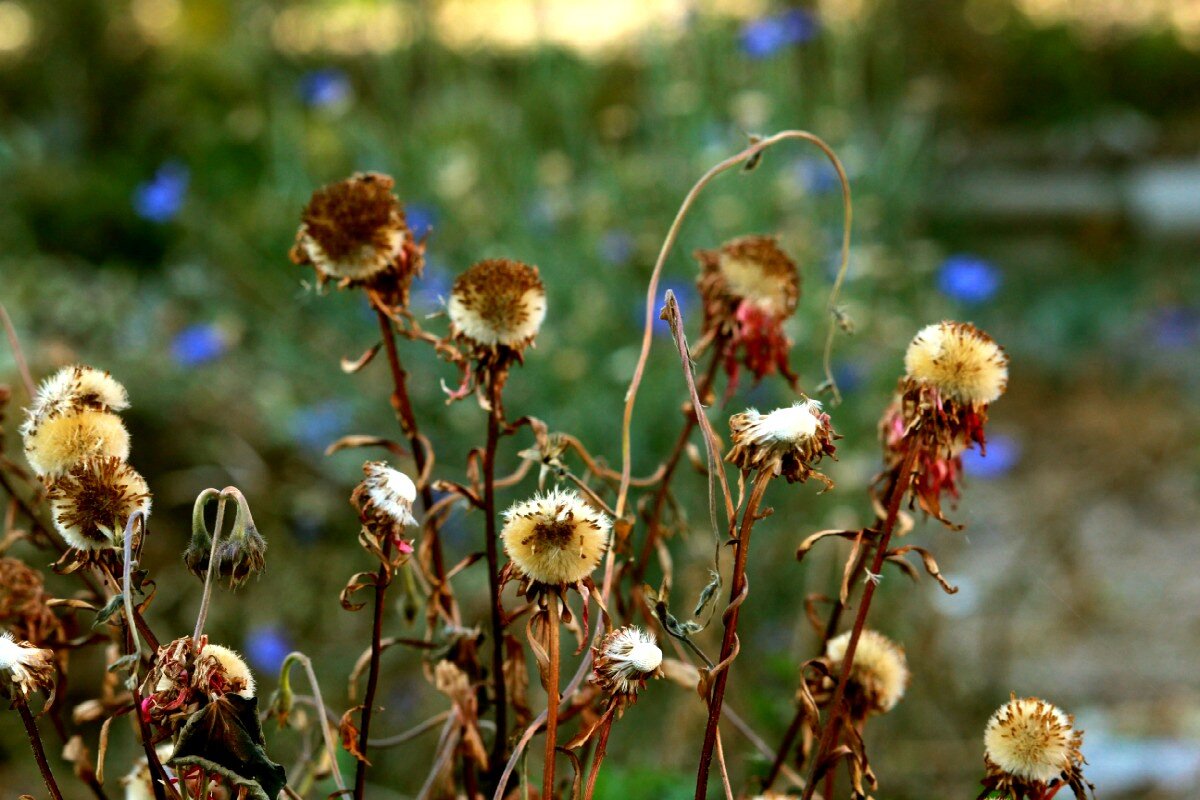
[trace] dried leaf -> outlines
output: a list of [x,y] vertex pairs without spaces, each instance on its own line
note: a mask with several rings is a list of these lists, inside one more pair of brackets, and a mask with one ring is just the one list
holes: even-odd
[[914,545],[907,545],[890,551],[887,555],[889,559],[901,557],[911,551],[918,552],[929,575],[935,579],[947,594],[957,594],[958,588],[949,583],[943,576],[934,556],[927,549]]
[[367,602],[355,603],[352,599],[355,593],[364,588],[377,585],[377,574],[372,572],[360,572],[351,577],[339,595],[340,603],[345,610],[354,612],[363,608]]
[[341,437],[326,447],[324,455],[329,456],[345,449],[381,446],[397,456],[404,456],[408,453],[401,445],[391,440],[381,437],[359,434],[352,434]]
[[285,769],[267,758],[264,739],[258,715],[257,699],[227,694],[212,701],[189,717],[180,733],[178,742],[169,763],[174,767],[193,764],[227,777],[239,788],[246,787],[252,797],[275,798],[286,783]]
[[810,535],[805,539],[797,549],[796,554],[796,559],[801,562],[816,543],[825,538],[833,536],[849,540],[853,540],[859,535],[860,531],[828,529],[820,531]]
[[382,346],[382,342],[377,342],[370,347],[357,359],[352,361],[344,357],[340,360],[341,370],[347,374],[355,374],[371,362]]
[[355,714],[366,707],[360,704],[348,709],[343,715],[339,724],[339,731],[342,747],[358,760],[370,765],[371,763],[359,749],[360,732],[353,720]]

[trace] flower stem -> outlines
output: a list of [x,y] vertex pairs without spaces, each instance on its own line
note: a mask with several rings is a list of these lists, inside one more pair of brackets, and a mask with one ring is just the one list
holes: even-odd
[[736,630],[741,606],[748,592],[748,586],[745,575],[751,533],[757,517],[757,512],[766,489],[773,475],[770,470],[762,470],[756,475],[747,504],[742,516],[738,537],[735,543],[735,559],[730,588],[730,601],[724,613],[724,634],[719,662],[716,668],[709,697],[709,714],[701,753],[695,793],[696,800],[704,800],[707,794],[708,778],[717,738],[717,733],[730,665],[737,654],[739,646]]
[[597,743],[591,767],[582,800],[592,800],[599,771],[606,754],[607,744],[614,718],[611,711],[608,718],[602,725],[598,733]]
[[[382,649],[382,625],[385,606],[386,590],[391,580],[391,574],[386,563],[381,563],[376,576],[370,662],[361,715],[358,749],[360,754],[356,767],[354,796],[355,800],[364,800],[367,765],[365,758],[370,726],[378,683]],[[392,536],[384,537],[381,550],[384,561],[390,560]]]
[[227,499],[223,491],[218,499],[218,503],[212,537],[208,567],[206,571],[204,589],[193,635],[193,649],[199,650],[198,642],[205,626],[210,605],[214,572],[219,572],[219,564],[217,560],[217,549],[222,531],[223,522]]
[[560,697],[559,687],[560,649],[559,645],[560,599],[559,591],[550,592],[547,627],[547,649],[549,661],[546,691],[548,696],[547,703],[546,741],[542,793],[543,800],[552,800],[554,793],[555,761],[557,742],[557,733]]
[[[814,779],[818,768],[832,748],[834,739],[837,734],[841,708],[858,643],[860,639],[877,585],[876,581],[868,580],[864,588],[846,651],[842,659],[842,667],[819,744],[809,769],[809,774],[801,800],[811,800],[815,789]],[[918,450],[914,443],[910,441],[905,444],[905,451],[889,493],[885,514],[870,573],[876,576],[881,574],[889,542],[895,526],[901,502],[909,488]]]
[[491,666],[494,693],[496,729],[490,761],[496,771],[507,759],[508,732],[507,725],[507,691],[503,672],[504,656],[503,623],[501,612],[499,573],[498,534],[496,528],[495,485],[495,461],[500,432],[502,410],[500,386],[489,371],[488,397],[489,407],[486,444],[483,459],[485,542],[490,598],[490,619],[492,639]]
[[28,707],[25,697],[18,688],[14,693],[14,701],[27,732],[31,748],[45,784],[53,800],[62,800],[62,796],[47,760],[43,744],[34,719]]

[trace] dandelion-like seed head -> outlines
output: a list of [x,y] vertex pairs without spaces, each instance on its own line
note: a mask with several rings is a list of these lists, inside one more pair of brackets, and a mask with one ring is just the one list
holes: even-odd
[[23,435],[48,419],[67,415],[85,409],[119,412],[129,408],[129,401],[126,389],[107,372],[83,365],[74,365],[63,368],[42,382],[30,407],[22,429]]
[[136,470],[117,457],[90,459],[51,483],[48,495],[55,527],[70,546],[82,550],[95,550],[113,548],[121,544],[124,529],[130,517],[140,510],[148,515],[151,505],[151,496],[145,480]]
[[489,350],[504,346],[520,352],[534,340],[546,315],[546,293],[537,268],[517,261],[506,259],[491,259],[477,263],[457,277],[453,285],[447,308],[453,334],[482,349]]
[[646,680],[658,674],[663,655],[653,636],[636,626],[627,626],[612,631],[604,636],[595,651],[594,670],[597,684],[607,693],[617,696],[632,696],[644,687]]
[[[904,651],[900,645],[876,631],[868,629],[862,631],[856,650],[848,687],[848,694],[852,694],[851,702],[863,715],[882,713],[890,711],[904,695],[910,676]],[[826,656],[836,674],[841,668],[851,634],[847,632],[830,640],[826,648]]]
[[751,235],[729,241],[716,251],[708,251],[701,254],[702,261],[718,274],[725,293],[739,299],[746,300],[777,317],[788,317],[794,312],[799,298],[799,274],[795,263],[779,247],[775,237]]
[[235,650],[219,645],[206,643],[201,650],[197,659],[196,680],[205,690],[215,694],[233,693],[247,699],[255,697],[256,686],[254,678],[246,662]]
[[17,691],[24,695],[36,690],[50,691],[53,687],[55,676],[54,655],[51,650],[38,648],[28,642],[15,640],[11,633],[6,632],[0,635],[0,687]]
[[784,475],[789,482],[806,480],[814,475],[832,487],[828,479],[811,468],[825,455],[833,455],[836,449],[832,441],[837,437],[830,424],[829,416],[823,412],[819,401],[806,399],[790,406],[777,409],[765,415],[752,408],[729,418],[733,445],[727,460],[745,471],[769,469],[777,475]]
[[296,263],[313,265],[321,282],[333,280],[343,287],[369,283],[389,272],[398,272],[406,299],[408,285],[413,274],[419,274],[421,263],[419,251],[413,249],[402,205],[393,193],[394,179],[378,173],[358,173],[349,178],[323,187],[315,191],[305,208],[292,257]]
[[514,505],[504,513],[505,523],[500,535],[506,552],[515,566],[532,581],[546,585],[574,585],[589,576],[599,563],[608,546],[611,522],[607,516],[591,507],[574,491],[557,488]]
[[408,476],[382,462],[366,462],[363,467],[365,477],[360,486],[362,490],[358,493],[360,508],[366,513],[377,518],[381,516],[396,526],[415,526],[417,522],[412,513],[417,493],[415,485]]
[[1055,706],[1043,700],[1031,697],[1019,698],[1013,695],[1010,701],[996,711],[988,721],[984,734],[985,760],[991,773],[997,771],[1020,781],[1032,781],[1046,783],[1077,769],[1083,758],[1079,749],[1082,743],[1082,732],[1075,731],[1073,718]]
[[1008,375],[1008,357],[1003,350],[992,338],[969,323],[944,321],[924,327],[911,342],[905,356],[906,377],[915,383],[934,387],[942,396],[967,405],[982,406],[994,402],[1006,390]]
[[39,476],[49,479],[57,478],[86,461],[101,458],[116,458],[125,462],[130,452],[130,437],[120,417],[111,412],[88,409],[74,413],[49,418],[33,426],[28,426],[24,433],[24,447],[26,458]]

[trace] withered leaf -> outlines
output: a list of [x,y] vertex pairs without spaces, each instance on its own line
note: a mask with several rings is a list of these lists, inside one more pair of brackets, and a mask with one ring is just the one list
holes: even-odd
[[216,771],[232,780],[242,779],[238,786],[258,785],[262,797],[268,800],[277,796],[287,781],[284,767],[271,761],[266,754],[264,737],[259,720],[257,699],[227,693],[191,715],[182,730],[170,764],[174,767],[192,764]]

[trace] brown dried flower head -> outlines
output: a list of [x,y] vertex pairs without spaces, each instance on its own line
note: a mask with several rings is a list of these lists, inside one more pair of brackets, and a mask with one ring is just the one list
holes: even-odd
[[506,259],[489,259],[476,264],[458,276],[452,287],[448,308],[452,335],[473,347],[473,355],[481,358],[505,349],[519,358],[525,348],[533,342],[545,317],[547,296],[537,268],[518,261]]
[[[862,632],[857,646],[846,693],[847,702],[857,719],[890,711],[904,695],[910,676],[904,651],[900,645],[874,630],[867,629]],[[831,639],[827,644],[825,656],[833,674],[839,674],[850,638],[850,631]]]
[[253,676],[245,662],[235,651],[219,645],[209,644],[206,636],[201,636],[198,654],[191,637],[182,637],[159,647],[152,670],[146,677],[141,711],[145,721],[172,728],[181,727],[189,715],[208,702],[228,694],[235,694],[247,699],[254,698],[256,688]]
[[1075,729],[1073,718],[1052,704],[1034,697],[1018,698],[1013,694],[1010,701],[996,711],[988,721],[984,734],[986,779],[989,789],[1002,791],[1017,797],[1040,797],[1049,784],[1060,780],[1078,789],[1082,782],[1081,767],[1083,760],[1081,752],[1082,732]]
[[500,534],[506,553],[520,573],[535,583],[547,586],[563,586],[574,585],[587,578],[598,565],[608,547],[611,523],[607,516],[591,507],[575,491],[556,488],[511,506],[504,514],[505,523]]
[[0,623],[9,628],[15,638],[29,641],[40,646],[56,638],[61,631],[61,624],[48,604],[51,598],[45,590],[43,575],[19,559],[3,555],[0,559]]
[[783,322],[795,312],[800,294],[800,277],[795,263],[779,247],[775,237],[754,235],[731,240],[716,250],[701,250],[695,253],[701,267],[698,285],[704,304],[704,333],[722,342],[725,348],[726,370],[735,386],[740,365],[746,366],[758,380],[778,369],[794,383],[795,377],[788,363],[788,353],[791,343],[782,328]]
[[1007,385],[1009,359],[1003,350],[992,338],[969,323],[945,321],[922,328],[910,343],[905,356],[906,378],[913,383],[935,389],[941,399],[976,408],[986,406],[1000,397]]
[[151,494],[144,478],[127,463],[115,457],[89,459],[52,482],[48,494],[55,527],[70,546],[82,550],[97,550],[121,547],[124,529],[130,517],[138,511],[149,514],[151,505]]
[[423,245],[415,242],[407,225],[402,205],[393,193],[394,178],[378,173],[358,173],[349,178],[323,187],[315,191],[305,208],[291,257],[295,263],[314,267],[320,284],[331,281],[343,288],[362,285],[378,290],[389,304],[407,306],[409,289],[413,277],[420,274],[423,264]]
[[825,455],[833,456],[836,450],[833,440],[839,438],[832,428],[828,414],[823,413],[820,402],[807,398],[790,406],[777,409],[765,415],[753,409],[731,416],[732,447],[726,459],[745,472],[768,470],[775,475],[782,475],[790,482],[805,482],[812,476],[823,482],[828,490],[833,484],[827,477],[813,468]]
[[630,625],[613,630],[604,636],[594,650],[594,680],[603,692],[613,697],[632,699],[645,685],[647,679],[660,675],[663,655],[653,636],[638,627]]
[[24,696],[35,690],[52,691],[55,680],[55,666],[53,650],[40,649],[26,641],[16,641],[10,632],[0,633],[0,690],[10,695],[14,690]]

